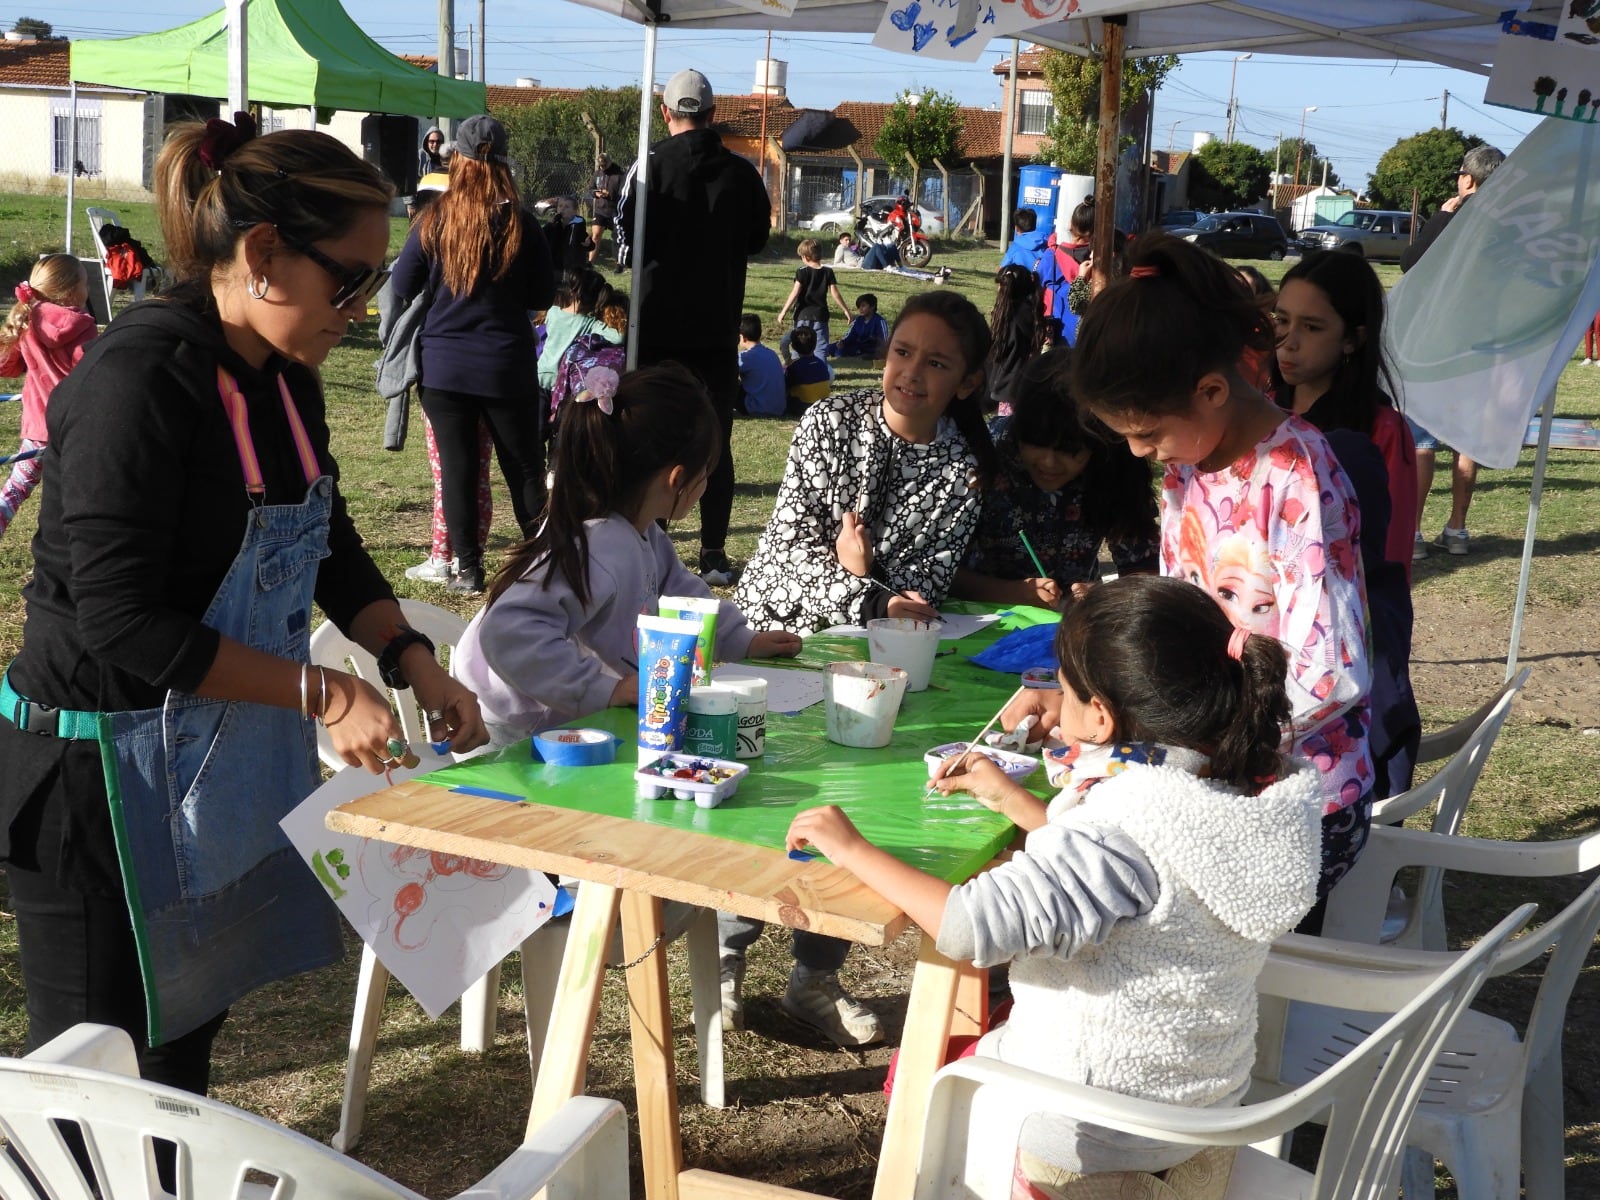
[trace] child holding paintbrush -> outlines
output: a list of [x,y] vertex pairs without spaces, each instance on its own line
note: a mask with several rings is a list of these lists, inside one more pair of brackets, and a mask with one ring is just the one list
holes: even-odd
[[[810,809],[795,817],[786,839],[791,850],[813,848],[906,911],[947,956],[986,966],[1009,962],[1014,1003],[1008,1021],[979,1041],[976,1053],[1138,1097],[1212,1108],[1236,1105],[1250,1083],[1256,1020],[1255,981],[1273,939],[1292,929],[1314,902],[1320,855],[1320,780],[1314,767],[1279,755],[1280,724],[1287,716],[1286,653],[1276,639],[1233,629],[1219,607],[1201,591],[1180,580],[1131,576],[1094,589],[1066,611],[1055,640],[1062,688],[1061,731],[1081,748],[1066,787],[1048,806],[979,753],[947,761],[935,785],[942,793],[967,792],[1028,832],[1025,848],[1007,863],[954,887],[868,843],[837,806]],[[1195,1155],[1195,1148],[1124,1135],[1057,1117],[1036,1117],[1023,1127],[1017,1176],[1053,1195],[1079,1174],[1170,1171]]]
[[1118,574],[1156,574],[1159,566],[1159,531],[1156,500],[1148,463],[1089,435],[1079,422],[1069,388],[1071,348],[1061,347],[1030,361],[1013,389],[1011,415],[996,423],[996,448],[1001,465],[993,486],[984,493],[978,526],[951,589],[955,596],[984,602],[1061,608],[1069,597],[1098,578],[1101,546],[1108,546]]

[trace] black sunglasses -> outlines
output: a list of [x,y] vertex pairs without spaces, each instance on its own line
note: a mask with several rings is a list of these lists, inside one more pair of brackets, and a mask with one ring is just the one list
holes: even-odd
[[391,272],[387,268],[345,267],[311,245],[289,242],[285,243],[315,263],[337,282],[338,286],[331,300],[333,307],[341,309],[359,302],[364,314],[367,305],[389,279]]

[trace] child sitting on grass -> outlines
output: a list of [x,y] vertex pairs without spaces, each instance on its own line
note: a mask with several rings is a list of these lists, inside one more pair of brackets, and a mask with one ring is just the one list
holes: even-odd
[[877,297],[869,292],[858,296],[855,303],[856,315],[843,338],[825,349],[828,357],[860,357],[872,359],[881,358],[888,343],[889,332],[887,322],[878,311]]
[[784,371],[784,382],[788,400],[786,414],[792,417],[803,416],[808,407],[831,394],[832,370],[815,352],[817,347],[815,330],[806,326],[799,326],[793,331],[791,345],[796,355]]
[[761,342],[762,331],[760,319],[755,313],[744,313],[739,321],[739,375],[741,386],[740,410],[750,416],[784,416],[787,404],[785,370],[777,354]]
[[[1276,639],[1235,629],[1211,598],[1183,581],[1137,575],[1096,588],[1068,610],[1055,637],[1062,689],[1061,734],[1080,748],[1062,793],[1046,805],[981,754],[948,759],[934,785],[944,794],[968,793],[1027,832],[1025,848],[1006,863],[953,887],[868,843],[839,806],[809,809],[793,819],[786,841],[790,849],[813,848],[906,912],[946,956],[985,967],[1009,962],[1014,1003],[1007,1021],[978,1042],[975,1053],[1130,1096],[1206,1108],[1235,1106],[1246,1092],[1255,1055],[1256,981],[1273,940],[1292,929],[1313,903],[1319,871],[1320,797],[1317,771],[1279,754],[1280,724],[1288,717],[1286,652]],[[1167,1171],[1196,1156],[1195,1147],[1123,1134],[1058,1116],[1037,1116],[1024,1124],[1017,1166],[1019,1181],[1053,1195],[1081,1174]]]

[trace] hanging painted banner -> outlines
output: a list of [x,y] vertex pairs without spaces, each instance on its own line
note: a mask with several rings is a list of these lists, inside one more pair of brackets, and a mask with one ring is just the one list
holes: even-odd
[[873,40],[873,46],[922,58],[974,62],[993,38],[1007,36],[1079,14],[1080,0],[889,0]]
[[1388,295],[1392,357],[1403,386],[1403,410],[1442,441],[1491,468],[1516,464],[1529,419],[1554,386],[1600,303],[1600,134],[1586,123],[1548,119],[1538,125],[1465,204],[1426,253]]
[[1530,13],[1509,14],[1503,19],[1485,101],[1494,105],[1575,121],[1594,123],[1600,115],[1600,0],[1573,0],[1559,9],[1540,9]]

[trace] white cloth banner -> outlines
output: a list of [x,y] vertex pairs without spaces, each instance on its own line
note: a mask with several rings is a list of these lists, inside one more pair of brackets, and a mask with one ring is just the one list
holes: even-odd
[[1515,466],[1529,420],[1552,388],[1600,304],[1600,138],[1589,124],[1548,119],[1536,127],[1461,210],[1429,250],[1389,293],[1389,326],[1393,360],[1403,386],[1403,410],[1442,441],[1489,467]]
[[873,46],[928,59],[975,62],[993,38],[1008,36],[1077,14],[1080,0],[888,0],[873,41]]

